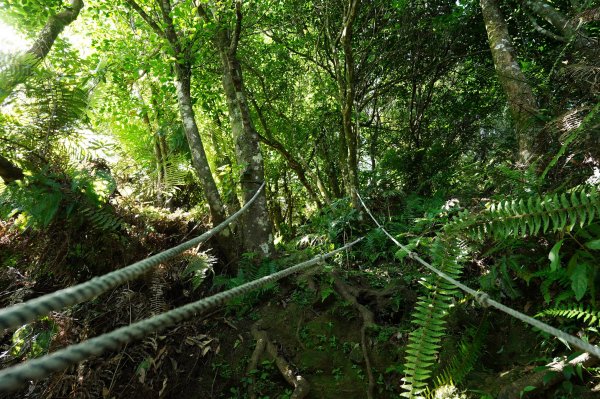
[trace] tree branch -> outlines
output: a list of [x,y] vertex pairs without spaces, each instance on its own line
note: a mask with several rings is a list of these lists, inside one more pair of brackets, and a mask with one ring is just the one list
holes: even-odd
[[166,36],[163,30],[159,26],[157,22],[151,17],[133,0],[125,0],[127,4],[129,4],[142,18],[155,32],[159,36],[165,38]]
[[70,6],[58,13],[49,17],[45,25],[39,34],[33,45],[27,52],[25,56],[19,58],[8,68],[0,74],[0,103],[2,103],[19,83],[24,82],[32,72],[34,67],[42,60],[46,57],[59,34],[70,24],[77,18],[84,5],[83,0],[72,0]]
[[238,46],[241,33],[242,16],[241,7],[241,0],[237,0],[235,4],[235,8],[236,18],[235,28],[232,36],[229,50],[229,54],[232,55],[236,54]]

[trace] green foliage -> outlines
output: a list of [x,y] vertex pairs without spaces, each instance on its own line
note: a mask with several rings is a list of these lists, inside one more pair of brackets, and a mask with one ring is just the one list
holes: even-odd
[[445,369],[443,369],[435,379],[435,389],[446,385],[457,385],[461,384],[470,371],[473,369],[481,353],[482,349],[488,330],[489,324],[486,319],[483,319],[481,324],[476,328],[470,328],[459,342],[456,355],[452,357]]
[[600,311],[592,309],[588,305],[587,307],[582,304],[572,305],[564,306],[561,308],[554,308],[546,309],[535,315],[539,318],[544,317],[564,318],[577,320],[581,320],[589,326],[600,327]]
[[528,284],[534,274],[528,271],[524,265],[527,259],[520,255],[502,255],[489,267],[489,271],[480,278],[481,289],[490,294],[498,293],[498,295],[505,296],[513,300],[517,299],[522,296],[522,292],[514,280],[514,275],[524,280]]
[[49,227],[52,222],[60,220],[71,223],[73,227],[80,226],[87,223],[94,229],[101,231],[115,231],[121,228],[122,222],[106,204],[107,196],[107,175],[100,173],[100,179],[83,172],[74,177],[69,186],[58,176],[33,175],[18,184],[8,185],[0,195],[0,216],[4,219],[15,218],[15,226],[22,230],[30,228],[41,229]]
[[[220,288],[229,289],[236,287],[274,273],[278,270],[276,262],[270,259],[264,258],[259,258],[257,253],[250,252],[242,254],[242,258],[239,263],[238,273],[235,277],[215,276],[213,280],[213,285]],[[265,294],[277,290],[277,283],[270,283],[257,290],[236,298],[229,302],[230,309],[236,312],[244,313],[252,308],[256,301]]]
[[182,273],[182,277],[189,279],[194,290],[198,288],[203,283],[209,272],[213,272],[213,265],[217,262],[217,258],[206,252],[189,251],[181,255],[186,263],[186,267]]
[[[409,398],[423,398],[427,390],[427,382],[431,376],[440,346],[440,342],[445,334],[446,317],[452,305],[452,299],[458,292],[457,288],[436,274],[422,279],[421,282],[428,292],[419,297],[415,309],[412,314],[412,322],[417,328],[410,333],[406,353],[404,368],[405,375],[403,388],[407,390],[400,395]],[[460,261],[463,250],[456,240],[450,240],[439,235],[432,245],[431,252],[435,267],[453,278],[458,278],[462,268]]]
[[10,352],[11,356],[18,358],[23,356],[32,357],[39,357],[48,353],[50,345],[54,336],[58,333],[58,328],[54,322],[46,316],[37,322],[25,325],[17,329],[12,336],[12,347]]
[[557,193],[540,196],[536,195],[516,200],[486,203],[484,211],[474,214],[466,210],[462,211],[445,229],[450,232],[461,230],[479,239],[489,235],[498,238],[517,237],[545,233],[550,229],[554,231],[571,231],[577,226],[582,227],[592,222],[600,213],[600,197],[597,187],[589,187],[583,186],[561,194]]

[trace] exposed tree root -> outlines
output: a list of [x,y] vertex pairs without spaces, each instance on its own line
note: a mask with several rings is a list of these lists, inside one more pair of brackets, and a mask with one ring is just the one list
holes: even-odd
[[[247,370],[248,374],[253,370],[257,368],[258,362],[265,351],[274,361],[280,372],[287,382],[295,388],[290,399],[301,399],[306,397],[310,390],[310,386],[307,380],[292,369],[286,359],[279,355],[278,351],[274,344],[269,340],[267,332],[260,329],[260,320],[251,326],[251,332],[257,343],[254,351],[251,357]],[[256,399],[256,393],[252,391],[250,394],[251,399]]]
[[526,387],[531,386],[536,388],[534,391],[537,395],[564,380],[563,369],[568,365],[576,366],[580,364],[584,367],[592,366],[598,362],[597,358],[587,353],[585,353],[568,362],[564,360],[547,364],[548,369],[546,370],[527,375],[502,388],[498,396],[499,399],[506,399],[519,398],[521,393]]
[[375,380],[371,368],[371,364],[368,351],[368,347],[366,337],[366,329],[374,325],[374,316],[373,312],[363,305],[358,302],[357,297],[357,293],[359,290],[344,283],[340,276],[335,272],[333,273],[334,281],[334,285],[336,290],[342,297],[345,300],[358,310],[362,318],[363,322],[360,332],[361,334],[361,348],[365,363],[366,372],[368,377],[368,383],[367,398],[372,399],[375,386]]

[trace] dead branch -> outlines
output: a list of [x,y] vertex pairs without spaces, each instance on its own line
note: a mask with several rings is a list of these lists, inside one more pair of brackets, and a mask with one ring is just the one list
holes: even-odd
[[361,329],[361,347],[365,363],[366,372],[368,377],[368,383],[367,398],[372,399],[375,385],[375,380],[371,368],[371,364],[368,352],[368,348],[366,340],[366,329],[374,325],[374,316],[373,312],[363,305],[358,302],[356,295],[352,293],[359,292],[356,288],[346,285],[338,274],[333,272],[334,284],[336,290],[342,297],[345,300],[358,310],[362,318],[363,322]]
[[[302,399],[306,397],[310,390],[310,386],[307,380],[292,369],[286,359],[279,355],[278,351],[274,344],[269,340],[267,332],[260,329],[261,319],[251,327],[251,332],[257,343],[253,353],[247,370],[248,374],[257,367],[258,362],[264,351],[274,360],[277,367],[284,378],[288,383],[295,388],[290,399]],[[250,396],[252,399],[256,398],[256,392],[251,392]]]

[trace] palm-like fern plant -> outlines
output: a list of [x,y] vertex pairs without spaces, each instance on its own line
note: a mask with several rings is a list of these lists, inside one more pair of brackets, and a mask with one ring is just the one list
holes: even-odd
[[[401,394],[404,398],[423,398],[428,388],[428,381],[432,374],[433,366],[436,362],[441,340],[445,333],[446,316],[451,306],[453,297],[459,292],[457,288],[437,275],[426,277],[422,282],[426,289],[426,293],[419,297],[416,307],[412,315],[412,321],[417,328],[410,333],[404,367],[405,373],[403,389],[407,390]],[[462,269],[460,261],[465,256],[465,248],[456,240],[443,236],[438,236],[432,245],[431,252],[435,267],[455,279],[459,277]]]
[[486,205],[484,210],[478,213],[471,213],[467,210],[463,211],[450,223],[446,227],[446,232],[455,232],[462,231],[473,237],[480,239],[486,236],[492,236],[496,238],[517,237],[545,233],[549,230],[554,232],[561,231],[571,231],[577,226],[582,227],[592,222],[600,213],[600,197],[597,187],[591,186],[579,187],[562,194],[557,193],[546,195],[533,195],[526,199],[508,200],[500,202],[490,202]]
[[[556,193],[545,195],[534,195],[527,198],[488,203],[482,211],[473,213],[464,210],[445,226],[443,233],[437,236],[431,249],[435,267],[456,279],[461,273],[461,259],[465,254],[464,245],[459,245],[461,236],[482,239],[489,236],[499,239],[514,237],[534,236],[550,232],[570,232],[575,229],[581,231],[600,215],[600,196],[596,186],[581,186],[563,193]],[[409,398],[425,397],[441,341],[445,333],[445,318],[450,308],[452,299],[457,293],[457,288],[435,275],[425,279],[424,284],[428,289],[427,293],[420,297],[412,317],[417,329],[410,334],[405,365],[404,389],[402,396]],[[598,316],[590,310],[568,308],[563,311],[556,310],[545,315],[559,315],[583,318],[595,323]],[[580,274],[586,270],[587,266],[573,268],[571,279],[574,285],[573,290],[579,300],[585,291]],[[595,248],[594,244],[589,247]]]

